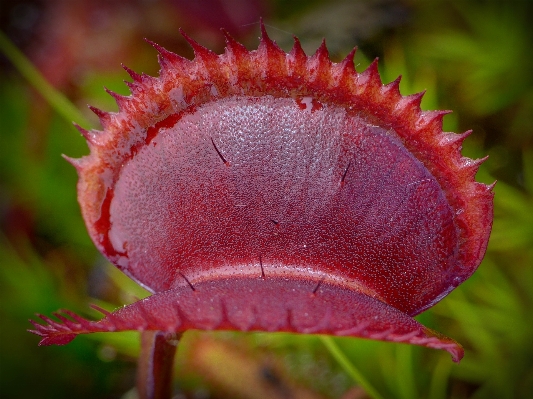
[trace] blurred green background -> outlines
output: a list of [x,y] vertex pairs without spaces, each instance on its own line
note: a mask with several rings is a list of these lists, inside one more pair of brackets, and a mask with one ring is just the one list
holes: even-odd
[[179,26],[202,44],[220,53],[225,45],[219,27],[225,27],[251,50],[258,45],[260,15],[264,17],[270,35],[288,52],[296,34],[310,55],[325,36],[333,60],[339,61],[357,44],[356,69],[361,72],[375,56],[380,58],[380,71],[385,84],[402,74],[401,92],[409,94],[428,89],[421,106],[425,109],[454,109],[445,119],[445,130],[458,132],[474,129],[462,152],[473,159],[489,154],[476,179],[486,183],[498,180],[495,190],[495,221],[488,252],[478,271],[444,300],[418,317],[421,322],[460,341],[467,351],[460,365],[452,363],[447,353],[424,348],[354,339],[335,339],[351,368],[358,370],[378,394],[365,393],[317,336],[186,332],[176,360],[175,398],[420,398],[533,398],[533,55],[533,1],[402,0],[330,1],[308,0],[209,0],[193,2],[183,0],[73,1],[60,0],[2,1],[0,5],[0,28],[54,86],[74,104],[72,113],[67,106],[55,110],[4,56],[0,55],[0,398],[134,398],[135,359],[138,348],[137,333],[97,334],[81,336],[65,347],[37,347],[38,337],[25,332],[35,312],[46,314],[65,307],[94,318],[89,302],[112,309],[146,294],[107,263],[88,238],[76,200],[76,172],[60,155],[79,157],[89,152],[83,139],[68,120],[74,119],[86,128],[97,128],[97,119],[86,108],[87,103],[108,110],[117,110],[113,100],[103,91],[103,85],[122,94],[128,94],[121,62],[137,71],[157,75],[156,51],[143,41],[145,37],[189,58],[193,53],[178,33]]

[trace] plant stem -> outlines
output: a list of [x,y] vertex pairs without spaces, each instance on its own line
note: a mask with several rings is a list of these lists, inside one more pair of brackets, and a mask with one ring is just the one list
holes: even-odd
[[172,395],[172,382],[174,357],[181,334],[170,333],[161,331],[143,331],[141,334],[141,351],[138,362],[137,377],[137,390],[139,399],[170,399]]
[[345,371],[349,375],[351,376],[353,380],[365,390],[368,395],[374,399],[384,399],[377,391],[364,377],[360,372],[353,364],[345,355],[337,345],[332,337],[328,336],[321,335],[319,336],[323,343],[332,355]]
[[53,108],[64,118],[69,122],[75,121],[80,124],[89,125],[85,118],[80,112],[62,93],[57,90],[50,84],[27,58],[8,38],[4,33],[0,31],[0,50],[13,64],[22,76],[27,79],[33,88],[39,92],[50,105]]

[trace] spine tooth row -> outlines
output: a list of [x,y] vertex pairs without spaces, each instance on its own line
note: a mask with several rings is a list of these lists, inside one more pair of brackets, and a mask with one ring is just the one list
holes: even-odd
[[[224,31],[226,38],[226,51],[221,57],[201,45],[179,30],[194,50],[195,58],[193,62],[167,50],[155,43],[146,40],[158,51],[162,74],[169,73],[172,68],[177,71],[177,76],[187,78],[187,72],[193,65],[196,70],[203,71],[206,79],[213,82],[224,81],[223,70],[225,57],[235,67],[231,72],[237,80],[244,74],[252,69],[252,59],[255,53],[266,73],[270,75],[277,74],[297,80],[311,81],[323,87],[333,86],[342,88],[354,85],[359,94],[372,97],[378,89],[386,97],[397,100],[394,112],[397,116],[417,116],[416,120],[417,128],[421,130],[442,129],[442,119],[449,111],[435,111],[422,113],[420,105],[424,92],[403,96],[399,92],[400,77],[386,85],[382,85],[375,59],[365,71],[359,74],[355,70],[353,59],[357,48],[351,51],[341,63],[332,66],[327,48],[324,40],[313,56],[309,57],[305,54],[298,39],[294,37],[294,46],[288,55],[275,42],[270,39],[263,24],[261,24],[262,37],[257,51],[251,52]],[[136,91],[152,90],[157,79],[143,74],[139,74],[124,65],[122,66],[134,81],[126,83],[134,94],[133,98],[119,95],[107,89],[106,90],[116,101],[120,112],[124,112],[135,96]],[[459,151],[462,142],[469,134],[459,135],[454,134],[441,139],[441,144],[448,144]],[[89,108],[98,116],[103,127],[107,129],[112,122],[111,114],[93,107]],[[90,144],[97,145],[98,132],[77,128]],[[212,92],[214,97],[220,95],[221,88],[219,84]],[[430,124],[433,129],[427,129]]]
[[[233,70],[228,72],[236,79],[242,78],[253,69],[254,57],[258,58],[259,63],[268,75],[279,74],[286,81],[291,80],[313,82],[324,87],[355,86],[356,91],[365,96],[372,97],[378,89],[384,97],[391,97],[396,103],[393,113],[399,117],[410,117],[411,121],[420,131],[441,130],[443,118],[449,111],[421,112],[420,105],[424,92],[403,96],[399,92],[400,77],[386,85],[382,85],[375,59],[365,71],[359,74],[355,70],[353,59],[357,48],[351,51],[342,62],[333,66],[329,58],[328,51],[324,40],[313,56],[309,57],[305,54],[298,39],[294,37],[294,46],[288,55],[275,42],[270,39],[263,24],[261,24],[262,37],[258,50],[250,52],[225,31],[226,41],[226,51],[221,57],[201,45],[179,30],[194,50],[196,60],[192,62],[152,42],[146,40],[158,51],[162,74],[169,73],[172,68],[177,71],[177,77],[188,79],[191,67],[204,72],[206,79],[212,81],[214,87],[211,91],[213,97],[220,96],[221,91],[231,91],[231,86],[226,90],[220,85],[214,86],[217,81],[224,82],[223,72],[225,63],[233,65]],[[105,89],[115,100],[119,108],[119,112],[127,112],[128,105],[135,111],[150,107],[142,106],[143,101],[136,100],[137,91],[153,91],[156,84],[161,80],[144,74],[139,74],[124,65],[123,66],[134,82],[126,82],[132,91],[133,97],[123,96]],[[440,142],[460,151],[462,141],[468,136],[469,132],[462,135],[443,135]],[[91,110],[98,116],[105,130],[114,122],[111,114],[91,106]],[[91,145],[97,145],[99,132],[76,127]],[[463,167],[478,170],[467,162]],[[169,97],[167,92],[158,94]]]

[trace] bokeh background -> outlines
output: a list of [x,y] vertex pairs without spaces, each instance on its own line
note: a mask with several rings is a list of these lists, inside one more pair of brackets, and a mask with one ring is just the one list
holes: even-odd
[[76,172],[60,155],[79,157],[89,152],[83,139],[70,123],[69,116],[88,129],[99,125],[85,104],[116,111],[114,101],[103,91],[103,86],[122,94],[128,94],[121,62],[139,72],[157,75],[156,51],[142,40],[146,37],[190,59],[192,52],[178,32],[180,26],[193,38],[217,52],[223,52],[224,40],[219,28],[224,27],[250,49],[257,48],[261,15],[271,36],[288,52],[296,34],[310,55],[325,36],[333,60],[339,61],[357,44],[356,69],[362,72],[373,58],[380,57],[380,71],[385,84],[402,74],[401,93],[409,94],[428,89],[421,106],[425,109],[454,109],[444,120],[447,131],[475,130],[464,146],[463,154],[475,158],[491,155],[478,174],[478,180],[489,184],[497,178],[494,227],[487,254],[477,273],[441,302],[418,317],[421,322],[460,341],[467,351],[460,365],[452,363],[447,353],[418,347],[353,339],[335,340],[352,369],[357,369],[379,394],[370,396],[351,376],[317,337],[277,334],[204,333],[191,331],[184,335],[176,361],[175,398],[404,398],[533,398],[533,55],[533,2],[525,0],[359,0],[205,0],[201,1],[171,0],[79,1],[71,0],[1,0],[0,5],[0,29],[25,54],[51,84],[74,104],[54,108],[0,51],[0,398],[135,398],[134,386],[138,333],[95,334],[80,337],[65,347],[37,347],[38,337],[25,332],[35,312],[47,314],[65,307],[94,318],[89,302],[111,309],[147,294],[108,264],[89,241],[76,201]]

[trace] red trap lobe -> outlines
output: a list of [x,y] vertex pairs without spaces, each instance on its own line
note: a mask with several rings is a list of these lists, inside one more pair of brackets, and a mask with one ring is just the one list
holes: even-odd
[[[237,97],[203,105],[157,135],[150,145],[144,147],[123,167],[110,204],[110,228],[108,234],[119,266],[156,292],[167,290],[181,283],[185,274],[192,282],[232,276],[258,276],[260,254],[265,275],[322,277],[361,287],[407,313],[415,313],[450,285],[449,273],[458,255],[452,212],[438,184],[419,161],[406,151],[397,138],[340,108],[328,107],[310,113],[300,109],[296,101],[265,96],[260,98]],[[436,277],[428,285],[427,273]]]
[[101,321],[91,322],[70,313],[59,322],[45,318],[47,325],[36,324],[34,332],[44,337],[41,344],[64,344],[79,333],[122,330],[156,330],[179,332],[192,328],[298,332],[342,335],[409,343],[448,350],[456,362],[463,356],[460,344],[421,325],[411,317],[433,305],[473,273],[484,255],[492,220],[492,187],[473,181],[479,163],[460,156],[460,141],[466,137],[442,132],[442,112],[421,112],[419,95],[401,97],[397,81],[383,87],[374,64],[360,75],[353,69],[352,54],[340,64],[330,63],[325,44],[311,58],[305,55],[296,40],[294,49],[287,55],[265,35],[257,51],[249,51],[229,38],[226,53],[218,56],[193,42],[196,58],[190,62],[160,48],[162,69],[159,79],[138,75],[130,97],[121,97],[121,112],[105,115],[105,131],[86,133],[91,139],[91,154],[76,162],[79,173],[78,196],[89,232],[96,245],[117,267],[154,293],[151,297],[106,315]]

